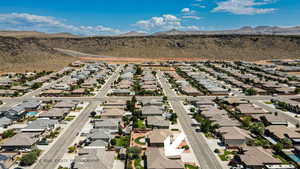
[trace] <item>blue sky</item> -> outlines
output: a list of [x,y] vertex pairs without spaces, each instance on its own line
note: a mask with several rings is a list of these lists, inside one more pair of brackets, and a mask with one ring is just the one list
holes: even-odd
[[300,13],[300,0],[111,0],[109,1],[103,0],[9,0],[0,0],[0,30],[32,30],[51,33],[60,32],[67,32],[84,35],[103,35],[118,34],[130,31],[152,32],[163,31],[171,29],[188,30],[214,30],[235,29],[244,26],[259,26],[263,25],[278,26],[298,26]]

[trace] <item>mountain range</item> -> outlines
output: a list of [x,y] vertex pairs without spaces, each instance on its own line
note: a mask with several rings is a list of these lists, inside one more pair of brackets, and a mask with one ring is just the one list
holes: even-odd
[[[183,58],[195,58],[217,60],[237,60],[252,61],[276,59],[293,59],[300,58],[300,27],[281,28],[277,27],[262,26],[254,28],[247,26],[237,30],[221,31],[184,31],[172,30],[164,32],[160,32],[149,35],[141,32],[131,32],[116,36],[100,36],[88,37],[78,36],[67,33],[48,34],[34,31],[0,31],[0,71],[12,71],[57,70],[78,59],[79,55],[83,57],[92,56],[120,57],[129,58]],[[84,56],[82,53],[89,54]]]

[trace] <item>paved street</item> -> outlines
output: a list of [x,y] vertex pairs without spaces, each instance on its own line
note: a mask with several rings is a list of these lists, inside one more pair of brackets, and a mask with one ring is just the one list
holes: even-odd
[[[73,140],[76,136],[81,130],[84,125],[86,124],[89,119],[89,115],[91,111],[95,110],[95,108],[101,103],[98,99],[98,101],[94,101],[90,103],[87,107],[76,119],[68,128],[62,136],[58,138],[58,139],[48,152],[42,155],[42,156],[39,160],[34,167],[34,169],[52,169],[56,168],[59,162],[61,161],[64,154],[67,153],[67,148],[72,145]],[[115,81],[118,76],[119,72],[118,73],[119,67],[116,72],[109,78],[98,94],[97,97],[103,97],[106,95],[109,90],[111,83]]]
[[[75,100],[89,102],[89,104],[86,108],[66,130],[64,134],[56,141],[49,151],[43,153],[40,159],[33,168],[36,169],[52,169],[56,167],[59,161],[67,151],[67,149],[72,143],[76,135],[88,120],[89,113],[95,109],[97,105],[106,100],[122,99],[129,100],[132,96],[115,97],[117,96],[108,97],[106,96],[110,89],[111,84],[118,78],[121,67],[118,67],[116,71],[110,77],[95,96],[83,97],[35,97],[44,89],[62,80],[66,80],[69,76],[64,77],[58,80],[52,82],[24,96],[15,98],[0,98],[6,104],[2,107],[9,107],[25,100],[41,100],[45,101],[50,100]],[[185,96],[178,96],[171,88],[168,82],[163,76],[162,72],[158,71],[158,79],[162,86],[163,90],[175,112],[177,113],[179,121],[191,145],[197,159],[202,169],[221,169],[223,168],[216,156],[210,149],[203,135],[195,132],[194,128],[191,127],[191,121],[181,102],[187,99],[211,99],[217,96],[201,96],[197,97]],[[269,111],[274,112],[276,111],[283,114],[288,120],[290,122],[294,124],[299,124],[299,120],[281,111],[268,106],[258,101],[259,100],[270,100],[273,96],[234,96],[238,98],[245,98]],[[157,96],[148,96],[146,97],[137,97],[138,100],[161,98]],[[279,98],[285,100],[293,98],[296,96],[280,96]],[[223,96],[219,98],[225,97]]]
[[[179,121],[191,145],[197,159],[200,165],[201,169],[221,169],[223,168],[221,164],[219,162],[217,158],[209,148],[209,147],[204,137],[200,133],[196,133],[194,129],[194,128],[191,127],[191,121],[181,102],[175,101],[170,101],[170,103],[175,113],[176,112],[177,113]],[[171,89],[164,77],[163,79],[161,72],[159,72],[158,75],[159,79],[167,97],[172,97],[176,96],[175,92]]]
[[269,106],[257,101],[251,101],[255,104],[261,107],[270,112],[277,112],[281,114],[283,116],[291,123],[294,125],[300,124],[300,120],[290,115],[289,115],[286,113],[278,109],[273,109],[275,108],[269,107]]
[[67,149],[72,143],[78,132],[80,132],[85,123],[88,121],[89,117],[89,113],[95,109],[98,104],[100,104],[100,102],[91,102],[87,107],[76,119],[72,124],[65,132],[62,136],[60,136],[53,146],[52,146],[50,150],[44,154],[42,156],[38,161],[34,167],[34,169],[55,169],[60,161],[63,160],[62,158],[65,153],[67,153]]

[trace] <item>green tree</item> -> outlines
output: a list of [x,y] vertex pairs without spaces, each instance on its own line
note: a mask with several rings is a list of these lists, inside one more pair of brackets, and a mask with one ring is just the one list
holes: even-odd
[[167,102],[168,99],[167,96],[163,96],[163,101],[164,103]]
[[72,146],[68,147],[68,152],[71,153],[75,152],[76,151],[76,147],[75,146]]
[[256,122],[258,123],[253,123],[250,127],[250,131],[254,133],[259,135],[263,135],[265,131],[265,127],[263,123],[261,122]]
[[297,94],[300,94],[300,88],[296,88],[294,92]]
[[252,96],[257,94],[257,91],[253,88],[249,88],[245,90],[245,94],[249,96]]
[[283,143],[277,143],[277,144],[273,146],[273,150],[274,149],[276,153],[280,153],[284,147],[282,144]]
[[292,141],[290,141],[292,140],[288,138],[284,138],[279,141],[283,144],[281,145],[284,145],[285,148],[291,148],[293,145]]
[[170,121],[173,123],[171,124],[175,124],[177,121],[177,114],[176,113],[172,113],[170,119]]
[[141,67],[137,65],[136,67],[136,71],[135,75],[141,75],[143,72]]
[[33,89],[37,89],[41,87],[42,85],[42,83],[34,83],[31,88]]
[[20,165],[23,166],[30,166],[37,160],[39,155],[40,155],[41,151],[42,150],[35,149],[37,150],[32,150],[32,151],[22,156],[20,161]]
[[96,112],[94,111],[93,110],[90,114],[91,117],[95,117],[96,116]]
[[3,138],[5,139],[6,138],[12,137],[16,134],[14,130],[13,129],[9,129],[9,130],[4,131],[2,137]]
[[134,159],[140,158],[139,157],[139,155],[141,152],[142,151],[140,147],[135,146],[133,147],[129,147],[127,150],[129,157],[129,158]]

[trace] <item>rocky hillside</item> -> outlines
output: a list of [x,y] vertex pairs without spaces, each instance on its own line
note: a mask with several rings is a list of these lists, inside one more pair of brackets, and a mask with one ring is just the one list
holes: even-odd
[[51,70],[60,68],[75,60],[76,58],[64,55],[53,48],[67,49],[90,54],[105,56],[130,57],[156,58],[163,57],[196,57],[209,59],[230,60],[245,60],[249,61],[266,60],[276,58],[300,58],[300,36],[283,36],[261,35],[175,35],[173,36],[146,36],[124,37],[83,37],[79,38],[59,37],[44,37],[26,38],[0,37],[0,71],[44,69]]
[[177,35],[175,36],[146,36],[142,37],[138,36],[134,37],[101,37],[79,38],[48,38],[40,39],[39,43],[52,48],[57,48],[68,49],[92,54],[108,56],[129,57],[198,57],[210,59],[243,60],[264,60],[276,58],[300,58],[300,36],[282,36],[260,35],[181,35]]
[[72,57],[64,55],[40,43],[37,39],[31,38],[22,38],[4,37],[0,37],[0,71],[6,72],[11,71],[18,71],[49,70],[55,70],[59,69],[68,64],[76,59]]

